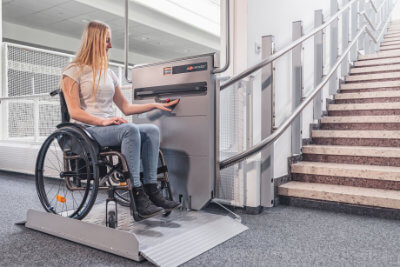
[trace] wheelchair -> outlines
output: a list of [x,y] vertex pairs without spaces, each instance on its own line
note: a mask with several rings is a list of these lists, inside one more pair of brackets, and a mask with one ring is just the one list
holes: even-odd
[[[113,228],[117,226],[118,219],[117,204],[129,207],[135,222],[143,219],[137,212],[133,196],[129,170],[124,156],[120,147],[101,147],[82,125],[68,122],[70,118],[62,90],[58,89],[51,92],[51,96],[59,95],[60,101],[62,123],[58,124],[56,130],[43,142],[37,157],[35,171],[36,190],[41,203],[47,212],[79,220],[83,219],[90,211],[96,200],[99,190],[107,190],[106,209],[106,226]],[[163,153],[159,149],[159,160],[157,172],[157,177],[159,189],[167,199],[173,200],[168,174],[168,170]],[[162,214],[167,217],[172,211]],[[140,177],[143,178],[143,172]]]

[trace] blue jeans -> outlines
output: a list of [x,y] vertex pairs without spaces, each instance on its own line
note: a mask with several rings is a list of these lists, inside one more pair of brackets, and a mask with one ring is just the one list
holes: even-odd
[[160,141],[160,132],[157,126],[150,124],[141,124],[137,125],[132,123],[125,123],[120,125],[100,126],[92,126],[85,129],[92,135],[101,146],[121,146],[121,153],[125,156],[131,176],[133,186],[137,187],[141,186],[140,175],[140,160],[142,155],[143,174],[144,176],[143,180],[144,184],[157,183],[157,177],[158,157]]

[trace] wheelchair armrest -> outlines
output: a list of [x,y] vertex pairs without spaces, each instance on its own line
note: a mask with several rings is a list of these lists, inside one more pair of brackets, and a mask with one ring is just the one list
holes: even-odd
[[58,130],[59,129],[66,126],[70,127],[73,127],[78,129],[88,136],[91,140],[96,141],[93,137],[82,125],[75,123],[67,122],[63,122],[65,123],[61,123],[56,126]]

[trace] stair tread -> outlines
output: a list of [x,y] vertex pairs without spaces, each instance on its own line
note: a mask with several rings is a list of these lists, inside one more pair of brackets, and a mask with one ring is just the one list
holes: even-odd
[[[368,67],[364,67],[352,68],[350,71],[351,74],[357,74],[374,72],[389,71],[396,71],[400,70],[400,64],[389,64],[391,65],[374,66]],[[400,45],[399,48],[400,50]]]
[[390,87],[399,87],[400,85],[400,81],[379,81],[375,82],[365,82],[349,83],[341,84],[340,87],[341,90],[363,89],[379,88]]
[[292,173],[299,173],[320,175],[335,176],[351,177],[360,178],[375,179],[384,180],[393,180],[400,181],[400,167],[389,166],[354,164],[333,163],[329,162],[321,162],[301,161],[295,163],[291,165],[291,169]]
[[[334,99],[339,99],[337,100],[344,99],[359,99],[378,98],[396,97],[400,97],[400,90],[387,90],[389,91],[371,92],[365,92],[345,93],[339,93],[334,96]],[[400,78],[400,74],[399,72],[399,76]]]
[[315,154],[334,155],[359,156],[372,157],[395,158],[400,158],[400,147],[388,147],[366,146],[343,146],[337,145],[339,146],[331,145],[307,145],[302,147],[302,152],[306,154]]
[[[400,52],[398,51],[379,51],[381,52],[373,53],[374,54],[361,55],[359,56],[359,60],[375,59],[380,58],[394,57],[398,57],[400,56]],[[400,37],[396,37],[395,39],[396,41],[400,41]],[[388,38],[391,39],[393,38]]]
[[311,183],[291,181],[287,183],[283,184],[278,187],[278,194],[288,196],[331,201],[360,205],[399,209],[400,207],[400,191],[392,190],[369,188],[356,187],[350,186],[326,184]]
[[368,74],[362,75],[357,75],[347,76],[345,79],[346,82],[350,82],[363,81],[372,80],[391,79],[400,79],[400,72],[389,72],[387,73]]
[[400,109],[400,102],[385,102],[383,103],[358,103],[338,104],[329,104],[328,107],[328,111],[332,111],[355,110],[385,110]]
[[318,138],[356,138],[363,139],[367,138],[380,139],[400,139],[400,131],[384,130],[313,130],[312,133],[312,137]]
[[[359,61],[354,62],[354,66],[358,67],[365,66],[383,65],[392,64],[396,64],[400,63],[400,58],[398,57],[393,57],[395,58],[376,59],[365,60]],[[397,42],[392,44],[390,45],[399,44],[400,44],[400,42]]]
[[400,116],[394,115],[385,115],[381,116],[330,116],[322,117],[321,119],[321,123],[400,123]]

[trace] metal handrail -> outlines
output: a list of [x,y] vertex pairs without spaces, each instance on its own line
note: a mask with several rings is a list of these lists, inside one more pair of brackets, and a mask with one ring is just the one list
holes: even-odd
[[224,72],[229,68],[230,62],[230,0],[226,0],[225,19],[226,24],[225,33],[225,46],[226,44],[225,50],[226,60],[225,58],[225,63],[224,67],[217,68],[213,70],[214,75],[215,74]]
[[[347,55],[353,46],[364,31],[370,32],[367,26],[365,24],[350,43],[346,50],[342,54],[330,71],[312,93],[307,97],[304,100],[284,122],[281,126],[276,129],[276,131],[256,145],[236,155],[220,161],[219,166],[221,170],[234,164],[247,158],[260,151],[265,147],[269,145],[279,138],[303,110],[314,98],[330,79]],[[248,70],[241,73],[230,80],[231,81],[235,80],[232,84],[245,77],[243,73],[247,73],[251,74],[258,69],[254,70],[257,66],[263,64],[267,65],[285,53],[287,49],[294,47],[311,36],[308,35],[293,43],[281,51],[279,56],[275,57],[270,57]],[[390,20],[390,16],[394,9],[392,9],[379,36],[383,34],[385,27]],[[311,32],[313,33],[318,32],[325,24]],[[338,16],[336,15],[326,23],[332,21]],[[352,4],[355,1],[353,1],[348,4]],[[375,42],[375,38],[371,38]],[[242,77],[239,79],[236,77]],[[346,7],[342,10],[344,11]],[[225,86],[228,82],[224,84]],[[394,5],[397,3],[397,0]]]
[[293,42],[286,47],[282,49],[276,53],[265,59],[259,63],[236,75],[220,86],[220,90],[223,90],[258,70],[267,65],[271,63],[293,49],[295,47],[308,39],[312,37],[317,33],[330,25],[334,21],[355,2],[360,0],[353,0],[347,4],[339,11],[332,17],[326,22],[306,35]]
[[378,13],[378,9],[376,7],[374,2],[372,1],[374,0],[371,0],[369,1],[373,9],[376,13]]

